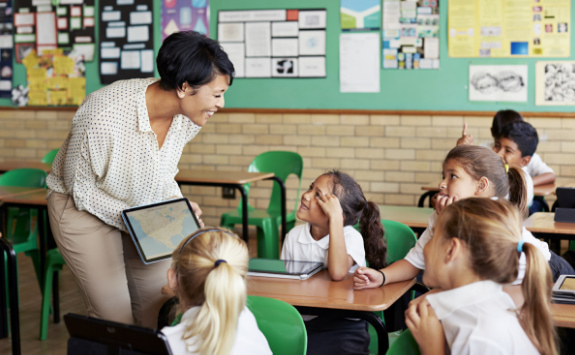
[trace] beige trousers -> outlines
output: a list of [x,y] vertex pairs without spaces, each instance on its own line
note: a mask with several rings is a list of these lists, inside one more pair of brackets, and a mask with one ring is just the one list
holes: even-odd
[[89,315],[93,317],[129,324],[134,324],[150,328],[156,328],[159,308],[167,298],[161,294],[161,287],[167,284],[166,273],[172,261],[168,260],[146,265],[141,260],[130,236],[114,227],[106,224],[93,215],[85,211],[78,211],[71,196],[52,192],[48,199],[48,213],[54,238],[82,293]]

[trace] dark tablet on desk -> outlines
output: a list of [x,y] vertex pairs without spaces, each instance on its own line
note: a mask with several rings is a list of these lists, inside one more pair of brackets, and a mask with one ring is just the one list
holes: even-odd
[[122,211],[122,217],[133,240],[137,250],[144,263],[148,264],[163,260],[171,257],[173,251],[179,244],[182,240],[200,228],[199,222],[193,211],[188,199],[181,198],[132,208]]
[[557,187],[556,189],[557,201],[557,207],[566,208],[575,208],[575,188],[565,187]]
[[64,320],[68,331],[71,337],[68,342],[68,355],[80,355],[87,354],[98,355],[119,354],[148,355],[172,355],[166,336],[158,330],[151,329],[83,316],[69,313],[64,316]]
[[575,275],[561,275],[555,283],[552,290],[552,302],[557,303],[575,304]]
[[273,259],[253,258],[249,260],[248,275],[253,276],[257,276],[294,279],[305,280],[313,275],[323,269],[323,263],[321,262],[298,261]]

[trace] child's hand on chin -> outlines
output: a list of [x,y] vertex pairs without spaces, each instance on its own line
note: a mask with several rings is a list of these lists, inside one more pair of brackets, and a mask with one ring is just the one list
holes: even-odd
[[435,209],[438,214],[448,205],[449,205],[459,200],[458,196],[456,195],[452,196],[444,195],[440,194],[437,199],[437,201],[435,205]]
[[445,354],[445,343],[443,327],[426,298],[420,302],[411,304],[405,313],[405,321],[413,336],[419,345],[422,354]]

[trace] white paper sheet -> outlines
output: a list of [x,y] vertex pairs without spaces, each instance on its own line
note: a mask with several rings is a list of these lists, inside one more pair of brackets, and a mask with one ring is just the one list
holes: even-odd
[[249,57],[260,56],[265,56],[269,57],[271,54],[271,27],[269,22],[255,22],[251,23],[245,23],[246,41],[246,55]]
[[140,69],[141,65],[140,60],[140,51],[122,51],[121,58],[121,69]]
[[340,92],[380,92],[380,75],[379,68],[380,58],[379,33],[340,33]]
[[528,65],[469,65],[469,101],[489,101],[496,102],[500,101],[509,102],[527,102],[527,89]]
[[299,69],[299,77],[325,77],[326,75],[325,61],[325,57],[300,57],[298,61]]
[[144,73],[152,73],[154,70],[154,54],[153,50],[145,50],[141,51],[141,71]]
[[17,26],[27,26],[34,25],[35,23],[35,18],[34,13],[22,14],[23,13],[18,13],[14,15],[14,25]]
[[106,37],[109,38],[121,38],[125,37],[125,33],[126,31],[125,27],[107,27],[106,30]]
[[82,8],[79,6],[72,6],[70,9],[70,16],[73,17],[78,17],[82,16]]
[[299,31],[298,22],[292,21],[286,22],[272,22],[272,37],[298,37]]
[[101,15],[101,21],[119,21],[121,18],[121,12],[119,11],[103,11]]
[[13,48],[13,39],[12,35],[0,35],[0,48]]
[[120,48],[116,47],[112,48],[101,48],[100,53],[100,57],[104,59],[111,59],[120,58]]
[[257,11],[219,11],[218,16],[218,22],[241,22],[264,21],[286,21],[286,10],[259,10]]
[[326,51],[326,34],[325,30],[317,31],[314,30],[310,31],[300,31],[299,36],[299,55],[325,55]]
[[426,37],[428,38],[424,38],[424,57],[427,59],[438,59],[439,57],[439,38],[435,37]]
[[84,60],[87,61],[92,61],[94,58],[95,46],[93,43],[85,44],[80,44],[76,43],[73,48],[76,52],[81,54],[84,56]]
[[129,26],[128,28],[128,32],[127,41],[130,42],[147,42],[149,39],[149,26]]
[[299,27],[302,29],[315,29],[326,28],[326,11],[321,10],[315,11],[309,11],[299,11],[298,17]]
[[131,12],[130,15],[130,24],[132,25],[145,24],[151,24],[152,22],[152,13],[149,11],[141,11],[137,12]]
[[245,59],[246,73],[246,77],[271,77],[271,58],[249,58],[249,57]]
[[272,57],[294,57],[298,56],[298,38],[273,38],[272,41]]
[[56,20],[55,13],[51,12],[46,13],[37,13],[36,19],[37,21],[37,45],[49,45],[57,43],[56,24]]
[[245,77],[245,47],[244,43],[230,42],[220,42],[220,44],[223,48],[231,62],[233,63],[235,72],[235,77]]
[[218,25],[218,42],[244,42],[244,23],[222,23]]

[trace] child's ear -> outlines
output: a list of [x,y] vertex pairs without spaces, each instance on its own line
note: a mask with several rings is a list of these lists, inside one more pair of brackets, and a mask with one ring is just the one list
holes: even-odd
[[175,292],[177,289],[178,284],[177,279],[177,275],[174,269],[170,268],[169,268],[167,272],[168,285],[171,290],[175,293]]
[[521,158],[521,167],[527,166],[529,163],[532,157],[530,156],[525,156]]
[[453,237],[447,243],[447,251],[445,255],[445,263],[448,264],[456,260],[461,253],[463,249],[463,245],[461,240],[459,238]]
[[488,178],[484,176],[482,176],[479,180],[477,186],[477,192],[478,194],[482,194],[489,191],[490,186],[490,182]]

